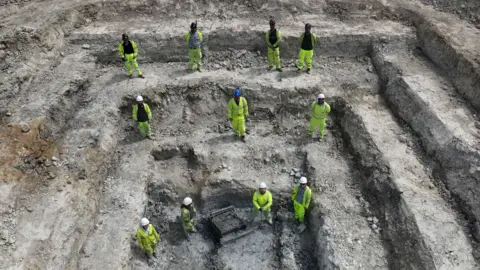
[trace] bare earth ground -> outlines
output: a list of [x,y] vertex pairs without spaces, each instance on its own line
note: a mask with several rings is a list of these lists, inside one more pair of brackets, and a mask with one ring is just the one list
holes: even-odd
[[[257,1],[33,1],[0,0],[0,269],[417,269],[479,269],[480,252],[480,156],[479,151],[480,67],[479,4],[474,1],[347,1]],[[262,226],[258,219],[251,234],[223,246],[215,242],[206,220],[210,211],[233,204],[241,218],[246,218],[251,207],[251,198],[260,181],[266,182],[274,197],[274,226]],[[294,232],[293,214],[288,209],[288,198],[297,178],[290,175],[293,168],[307,177],[314,194],[312,208],[307,217],[308,228],[301,236]],[[235,141],[226,114],[226,105],[235,87],[240,87],[250,106],[247,142]],[[322,142],[306,137],[310,104],[321,91],[333,108],[327,123],[327,139]],[[197,20],[204,35],[204,72],[187,73],[184,35],[193,20]],[[296,72],[297,39],[307,21],[312,24],[318,40],[312,74]],[[116,54],[116,47],[124,31],[139,44],[139,65],[147,77],[128,79]],[[147,216],[159,231],[158,259],[150,267],[133,237],[142,216]],[[284,37],[281,49],[283,72],[268,71],[264,38],[269,16],[274,16]],[[142,140],[130,116],[135,95],[143,95],[153,111],[152,129],[156,140]],[[180,202],[187,195],[192,197],[199,212],[199,232],[186,239],[178,220]]]

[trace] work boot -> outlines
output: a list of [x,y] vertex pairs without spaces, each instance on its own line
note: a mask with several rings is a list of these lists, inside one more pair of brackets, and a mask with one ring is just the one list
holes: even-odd
[[128,74],[129,78],[133,78],[133,74]]
[[156,252],[153,252],[153,257],[157,258]]
[[197,70],[200,72],[202,72],[202,68],[200,67],[199,66]]
[[241,136],[241,138],[242,142],[246,142],[245,136]]
[[278,72],[282,72],[283,71],[282,68],[278,68],[276,69]]
[[297,233],[301,233],[306,229],[307,225],[306,223],[302,222],[301,224],[300,222],[300,226],[299,224],[296,229],[295,229]]
[[272,70],[273,66],[269,66],[267,69],[268,71]]
[[300,72],[304,69],[301,68],[297,68],[297,71]]
[[267,222],[271,227],[273,224],[272,219],[268,219]]
[[139,74],[138,77],[142,78],[146,78],[145,77],[143,74]]
[[306,73],[309,74],[310,74],[310,68],[307,68]]

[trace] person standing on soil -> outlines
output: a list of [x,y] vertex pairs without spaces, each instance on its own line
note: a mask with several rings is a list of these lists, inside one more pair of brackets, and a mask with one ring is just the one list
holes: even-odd
[[306,63],[306,73],[310,73],[310,72],[312,65],[312,60],[314,52],[314,48],[316,40],[316,35],[312,33],[311,32],[311,26],[308,22],[305,26],[305,32],[301,34],[300,38],[299,39],[300,49],[299,53],[298,66],[297,64],[298,71],[302,71],[303,70],[304,60]]
[[243,142],[245,142],[246,131],[245,126],[245,119],[248,115],[248,105],[246,99],[243,97],[241,97],[241,93],[239,89],[234,90],[234,98],[231,99],[228,104],[228,117],[232,122],[232,126],[235,132],[235,136],[240,137]]
[[310,204],[312,193],[311,195],[311,190],[307,185],[307,178],[305,177],[301,177],[299,183],[300,184],[295,185],[291,198],[293,202],[295,214],[295,218],[297,222],[302,223],[304,222],[305,214],[305,213],[308,209]]
[[253,222],[255,218],[259,213],[259,212],[263,212],[264,217],[269,225],[272,225],[271,207],[272,203],[272,194],[267,190],[267,186],[263,181],[259,186],[259,190],[254,192],[253,198],[253,202],[254,206],[252,210],[252,214],[249,222]]
[[156,258],[157,257],[155,252],[157,243],[160,239],[158,234],[156,230],[152,224],[151,225],[147,218],[142,218],[140,222],[140,227],[137,231],[136,236],[138,243],[141,249],[145,251],[149,261],[152,259],[152,256]]
[[327,114],[331,111],[330,105],[329,104],[325,102],[325,98],[324,94],[319,94],[317,97],[317,101],[314,101],[311,106],[311,113],[310,126],[308,134],[308,136],[312,136],[318,126],[319,129],[319,141],[323,140]]
[[136,44],[133,40],[129,40],[128,36],[126,34],[122,34],[122,38],[123,42],[118,45],[119,53],[120,56],[125,64],[128,74],[131,78],[133,73],[132,68],[132,64],[135,69],[139,77],[144,78],[144,76],[142,72],[141,72],[137,63],[136,58],[138,55],[138,49]]
[[266,32],[266,40],[268,48],[268,57],[269,65],[268,70],[272,69],[275,65],[276,70],[280,72],[282,72],[282,70],[280,64],[280,58],[279,45],[282,39],[282,37],[280,31],[276,28],[275,24],[276,24],[274,19],[272,18],[270,21],[270,30]]
[[190,27],[191,29],[186,35],[186,41],[189,48],[189,63],[188,68],[189,70],[193,70],[198,69],[201,73],[202,69],[202,57],[201,44],[203,40],[203,36],[201,32],[197,30],[197,23],[193,22]]
[[152,116],[151,111],[149,107],[146,103],[143,102],[143,97],[141,96],[137,96],[136,101],[138,103],[134,105],[132,115],[134,120],[138,122],[138,127],[142,136],[145,136],[150,139],[152,138],[151,135],[150,121]]
[[195,229],[196,221],[196,210],[193,205],[191,197],[187,197],[183,200],[183,204],[181,206],[181,219],[183,227],[185,232],[196,232],[196,227]]

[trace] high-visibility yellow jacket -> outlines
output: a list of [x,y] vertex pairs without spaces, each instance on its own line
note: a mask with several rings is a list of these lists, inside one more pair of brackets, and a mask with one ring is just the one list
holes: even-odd
[[[137,120],[138,108],[138,104],[136,104],[133,106],[133,110],[132,115],[133,119],[137,121],[138,119]],[[152,116],[151,110],[150,110],[149,106],[145,103],[143,103],[145,111],[146,111],[148,118],[148,120],[150,120]]]
[[145,231],[142,227],[138,228],[136,236],[139,246],[144,250],[154,251],[153,250],[152,246],[155,246],[158,242],[160,238],[156,230],[152,224],[148,224],[148,232],[145,232]]
[[228,105],[228,118],[231,119],[235,118],[236,119],[240,118],[244,118],[244,116],[248,116],[248,104],[245,98],[241,97],[240,98],[238,106],[233,97],[229,102]]
[[312,111],[311,113],[311,117],[317,119],[325,119],[327,115],[331,110],[330,105],[325,102],[321,105],[316,101],[312,103],[311,107]]
[[196,214],[196,210],[192,205],[190,208],[182,207],[181,210],[181,217],[184,228],[186,228],[187,229],[192,227],[195,220]]
[[277,39],[275,43],[273,45],[270,41],[270,30],[266,32],[266,41],[268,46],[271,47],[276,48],[278,47],[281,40],[282,40],[282,36],[280,31],[277,28],[276,30],[276,35]]
[[[312,193],[311,195],[311,190],[307,185],[304,192],[302,203],[302,206],[306,209],[308,209],[309,205],[310,205]],[[294,201],[295,201],[298,191],[300,184],[296,184],[298,185],[295,185],[294,190],[291,197],[293,202]]]
[[262,208],[264,210],[270,210],[270,208],[272,204],[272,195],[268,190],[263,194],[261,194],[258,190],[254,193],[253,198],[253,202],[254,206],[258,209]]
[[[138,56],[138,49],[136,44],[137,43],[132,40],[129,40],[129,41],[132,45],[134,52],[133,54],[135,58],[136,57]],[[123,42],[122,42],[118,45],[119,55],[119,56],[123,58],[125,57],[124,55],[124,51]]]

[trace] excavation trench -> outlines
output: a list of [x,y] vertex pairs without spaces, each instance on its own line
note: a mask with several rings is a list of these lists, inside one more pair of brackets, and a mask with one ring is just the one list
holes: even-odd
[[[164,266],[182,268],[194,266],[206,269],[243,269],[247,267],[263,267],[280,269],[286,259],[290,265],[296,265],[297,269],[320,269],[316,260],[316,244],[309,239],[316,239],[315,226],[299,237],[283,228],[293,225],[287,205],[287,192],[275,193],[275,203],[272,209],[274,223],[273,227],[268,226],[257,217],[256,221],[251,224],[247,223],[252,205],[251,201],[254,189],[237,180],[226,183],[217,181],[210,176],[205,183],[214,182],[203,187],[199,193],[193,188],[194,192],[190,192],[181,188],[174,189],[159,183],[151,183],[146,191],[149,201],[146,207],[146,214],[166,241],[167,249],[172,251],[167,256],[176,258],[167,262],[160,260],[155,267],[162,270]],[[240,235],[245,231],[245,236],[235,236],[227,243],[217,241],[212,225],[208,218],[210,213],[229,206],[234,206],[237,217],[248,227],[244,230],[239,231]],[[180,204],[181,198],[186,195],[193,197],[197,212],[198,233],[187,237],[179,220]],[[288,238],[288,248],[295,251],[292,258],[284,258],[284,247],[280,245],[280,239]],[[184,157],[169,154],[169,158],[162,157],[158,162],[165,162],[171,168],[176,166],[175,159],[184,159]],[[156,151],[151,154],[158,158],[158,152],[165,153],[165,151]],[[197,173],[195,168],[188,172],[193,175]],[[231,223],[236,220],[227,219],[222,222]],[[300,243],[301,248],[294,247],[293,243]],[[211,172],[212,175],[220,173]],[[223,172],[228,168],[222,168]]]
[[[235,269],[260,266],[269,268],[308,269],[333,269],[356,266],[361,267],[386,266],[386,255],[378,234],[370,228],[366,219],[367,213],[357,191],[352,189],[353,178],[358,174],[341,147],[343,142],[336,124],[329,123],[327,128],[334,134],[332,145],[328,143],[323,145],[300,138],[305,131],[306,117],[313,90],[307,90],[302,94],[276,89],[266,89],[260,93],[255,89],[245,89],[244,94],[250,102],[252,118],[251,140],[246,145],[234,140],[228,123],[223,124],[225,102],[231,98],[230,88],[214,83],[203,83],[192,91],[186,87],[168,86],[170,95],[159,94],[154,91],[145,95],[146,102],[152,105],[153,114],[158,114],[161,109],[165,117],[153,121],[153,125],[169,129],[171,118],[184,119],[176,131],[162,131],[168,137],[173,132],[187,143],[173,143],[167,138],[162,138],[160,144],[150,152],[155,162],[152,182],[147,189],[148,202],[144,212],[158,228],[160,234],[165,241],[156,269],[194,267],[194,262],[206,269],[228,267]],[[260,180],[265,181],[274,195],[273,215],[274,225],[255,229],[245,236],[229,243],[220,245],[212,237],[212,231],[206,219],[212,211],[233,205],[239,217],[243,220],[247,219],[252,206],[252,196]],[[306,175],[314,192],[311,211],[307,218],[308,229],[301,235],[296,234],[293,213],[289,212],[290,207],[289,196],[300,175]],[[190,242],[186,239],[179,221],[180,203],[184,196],[192,196],[198,212],[199,233],[190,236]],[[121,111],[130,118],[131,98],[125,98]],[[189,120],[207,128],[193,132],[187,132],[191,124]],[[144,261],[140,251],[134,247],[133,256],[135,261]],[[167,99],[171,100],[160,109],[156,107]],[[261,224],[260,217],[256,217],[255,227]],[[189,118],[183,118],[185,110],[190,111]],[[297,168],[297,172],[291,175],[290,168]],[[178,104],[183,104],[189,109],[179,108]],[[191,139],[182,139],[185,134]],[[347,211],[342,204],[348,204]],[[329,179],[339,179],[332,183]]]
[[[305,152],[294,147],[288,147],[291,152],[273,151],[268,147],[264,152],[242,147],[247,155],[252,155],[252,151],[270,153],[268,159],[255,154],[250,161],[239,159],[227,151],[229,147],[221,140],[208,139],[216,134],[230,132],[229,128],[224,129],[222,124],[222,129],[210,134],[203,134],[207,142],[202,145],[193,143],[179,144],[161,144],[150,152],[156,162],[156,173],[162,176],[147,187],[148,202],[145,209],[145,213],[157,227],[168,248],[163,253],[168,260],[159,259],[156,268],[173,267],[182,268],[195,266],[207,269],[229,267],[236,269],[261,266],[278,269],[285,266],[291,269],[318,269],[329,262],[323,263],[316,260],[320,251],[315,240],[321,227],[313,222],[310,228],[299,236],[295,234],[292,213],[288,212],[289,207],[288,198],[293,185],[292,178],[288,172],[278,180],[270,173],[272,164],[279,172],[283,166],[291,165],[299,168],[302,174],[309,176]],[[229,206],[234,206],[239,217],[243,220],[247,220],[252,206],[252,197],[259,180],[254,176],[260,174],[265,176],[264,181],[270,184],[274,196],[273,215],[274,227],[263,224],[258,217],[252,225],[255,229],[245,236],[226,244],[219,243],[214,239],[212,229],[207,219],[210,212]],[[206,84],[201,86],[193,103],[188,97],[182,97],[182,93],[185,89],[172,89],[176,95],[168,96],[172,105],[163,108],[165,113],[184,111],[173,108],[184,98],[187,102],[196,122],[212,121],[212,128],[222,118],[224,107],[217,104],[226,102],[231,94],[223,92],[225,87],[214,84]],[[183,196],[191,196],[197,208],[198,214],[199,233],[191,236],[189,242],[179,221],[180,203]],[[276,121],[271,111],[276,109],[257,108],[258,101],[247,89],[246,94],[252,102],[251,112],[255,121],[263,122],[268,125],[270,121]],[[121,109],[126,115],[130,114],[131,104],[126,97]],[[145,96],[146,102],[162,103],[154,93]],[[168,116],[153,125],[168,126]],[[138,249],[133,249],[134,257],[144,259]],[[297,110],[292,110],[297,119]],[[183,125],[191,125],[186,120]],[[270,183],[277,182],[278,187]],[[205,115],[210,115],[206,121]]]
[[372,210],[379,219],[382,229],[382,237],[384,245],[389,252],[389,267],[393,269],[401,269],[413,267],[419,269],[431,269],[435,268],[429,249],[425,245],[412,214],[401,197],[401,193],[393,182],[389,166],[376,146],[365,127],[361,119],[343,99],[338,98],[334,113],[345,141],[346,150],[352,154],[355,165],[358,171],[357,185],[366,201],[375,206]]
[[[476,110],[480,112],[480,93],[478,90],[480,87],[480,70],[477,59],[472,53],[457,45],[449,39],[450,33],[438,28],[434,23],[426,18],[417,18],[417,23],[419,46],[424,54],[434,63],[442,69],[449,77],[455,86],[460,95],[466,100],[471,103]],[[464,30],[468,34],[461,37],[466,38],[468,42],[477,45],[478,35],[473,31]]]
[[[253,267],[257,265],[303,269],[332,269],[346,267],[372,267],[377,264],[394,269],[414,267],[418,269],[431,269],[437,266],[435,261],[407,201],[396,184],[389,164],[374,142],[361,117],[340,97],[329,97],[333,110],[327,129],[332,134],[323,145],[302,139],[309,105],[316,89],[301,89],[297,92],[280,89],[259,89],[242,88],[244,96],[249,100],[253,122],[247,125],[251,130],[249,143],[243,144],[231,139],[230,123],[224,120],[227,101],[231,98],[231,90],[234,86],[202,81],[196,85],[170,86],[148,90],[144,98],[153,105],[154,114],[164,116],[153,120],[153,125],[162,127],[161,136],[180,136],[182,140],[191,141],[187,147],[173,144],[160,146],[151,153],[157,162],[158,186],[151,189],[147,195],[151,200],[146,209],[147,216],[151,216],[160,229],[172,251],[165,251],[173,260],[161,261],[157,264],[163,267],[189,267],[192,260],[201,261],[203,266],[229,267],[245,262]],[[251,206],[251,198],[261,175],[271,187],[275,200],[281,202],[274,208],[275,226],[260,229],[228,245],[220,246],[212,239],[206,220],[209,211],[232,205],[236,207],[240,217],[246,218]],[[311,179],[310,184],[316,194],[313,208],[308,217],[309,231],[299,237],[291,232],[292,217],[288,210],[288,198],[293,182],[284,176],[274,176],[284,165],[299,168]],[[201,233],[192,236],[197,243],[189,249],[178,220],[179,202],[186,195],[192,196],[198,208]],[[132,97],[126,97],[122,109],[126,117],[130,117]],[[255,252],[270,260],[261,261],[249,251]],[[250,245],[264,238],[268,245]],[[266,156],[262,154],[272,150],[277,148],[277,154]],[[309,257],[312,265],[298,266]],[[192,130],[193,123],[201,127]],[[341,205],[348,205],[348,210],[343,209]],[[225,162],[227,167],[218,169]],[[296,160],[289,156],[300,156]]]
[[[302,89],[296,91],[242,88],[243,95],[249,100],[253,123],[248,124],[251,139],[246,145],[236,141],[231,136],[230,123],[224,120],[227,101],[231,98],[232,85],[224,85],[212,82],[202,82],[186,86],[163,86],[158,89],[149,89],[144,96],[147,103],[152,104],[153,114],[163,116],[153,119],[153,126],[162,128],[159,135],[184,140],[189,143],[177,144],[166,138],[150,153],[156,161],[154,183],[148,190],[149,202],[146,207],[146,215],[158,224],[160,234],[164,235],[167,245],[164,251],[166,260],[160,259],[156,268],[175,267],[193,267],[193,260],[207,268],[244,266],[301,269],[332,269],[346,267],[372,267],[376,265],[398,269],[408,268],[431,269],[436,267],[432,254],[405,199],[393,180],[391,169],[365,127],[362,120],[341,97],[329,97],[333,112],[327,128],[332,135],[323,145],[300,138],[305,131],[306,117],[311,98],[317,89]],[[246,219],[251,206],[251,197],[261,177],[270,186],[276,202],[281,202],[273,209],[276,226],[255,230],[246,236],[226,245],[217,245],[206,220],[210,211],[232,205],[236,207],[239,217]],[[299,236],[292,232],[292,215],[288,211],[288,199],[293,183],[289,175],[275,176],[284,166],[298,168],[311,180],[310,185],[316,194],[312,210],[308,217],[309,230]],[[195,244],[189,246],[178,219],[180,200],[187,195],[193,197],[199,213],[200,232],[190,237]],[[133,97],[125,97],[121,109],[126,118],[130,118]],[[306,260],[313,263],[299,265]],[[346,211],[341,205],[349,205]]]
[[[226,61],[233,62],[239,62],[245,59],[252,63],[259,60],[265,61],[260,55],[267,56],[267,50],[265,43],[265,30],[252,28],[247,26],[239,30],[233,25],[231,30],[227,28],[215,29],[204,32],[203,51],[204,63],[213,63]],[[358,56],[367,55],[373,42],[389,42],[406,41],[413,44],[415,38],[411,29],[398,24],[391,27],[399,28],[392,32],[371,28],[362,34],[352,30],[336,32],[317,32],[317,38],[322,41],[315,47],[316,55],[329,56]],[[139,60],[145,62],[184,62],[188,61],[185,42],[185,33],[161,33],[161,31],[146,31],[135,29],[129,36],[139,44]],[[85,29],[73,32],[69,38],[70,42],[75,45],[89,44],[92,53],[100,63],[118,62],[118,54],[116,50],[121,33],[113,32],[108,32],[100,34],[95,29],[85,28]],[[283,32],[283,41],[280,45],[283,59],[290,59],[298,57],[298,39],[297,32],[290,33]]]
[[[449,93],[449,97],[454,97],[453,101],[457,100],[460,105],[457,113],[452,114],[452,119],[445,118],[445,114],[441,114],[435,107],[426,102],[416,86],[411,82],[410,75],[400,70],[397,62],[387,60],[387,55],[380,47],[374,47],[372,53],[373,62],[380,74],[382,81],[381,94],[389,105],[392,111],[398,118],[409,126],[422,143],[423,148],[429,159],[435,162],[433,173],[448,189],[455,200],[455,207],[468,222],[469,233],[475,238],[471,241],[477,251],[475,256],[478,262],[478,241],[480,241],[480,227],[479,223],[480,217],[480,203],[477,198],[480,194],[480,169],[480,155],[478,151],[478,139],[471,136],[468,127],[464,133],[451,127],[457,121],[461,123],[462,118],[470,117],[469,124],[473,123],[472,111],[461,98],[457,98],[455,94]],[[471,100],[469,96],[461,92],[466,90],[458,87],[454,77],[454,83],[459,91],[467,100]],[[443,93],[446,89],[438,88],[438,93]]]

